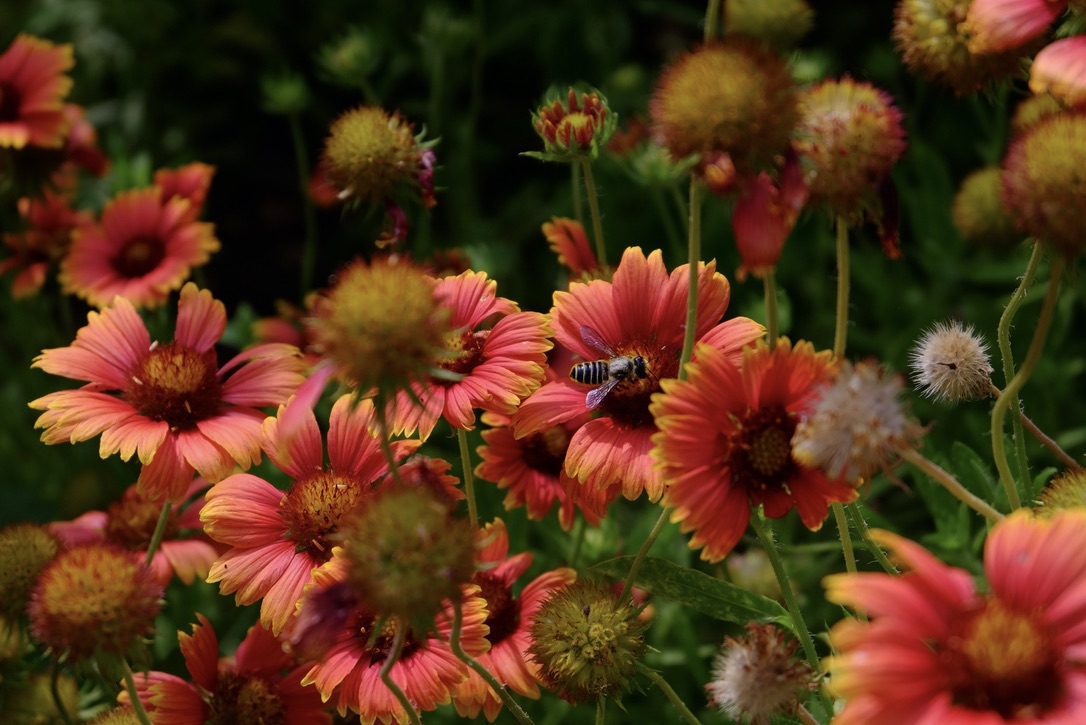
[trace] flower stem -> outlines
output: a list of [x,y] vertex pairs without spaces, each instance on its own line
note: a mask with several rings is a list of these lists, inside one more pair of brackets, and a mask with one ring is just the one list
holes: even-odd
[[60,667],[58,662],[54,661],[50,678],[50,689],[53,700],[61,719],[65,725],[72,725],[72,721],[65,704],[60,697],[58,686],[59,685]]
[[[681,381],[687,378],[686,366],[692,355],[696,333],[698,290],[698,275],[700,262],[701,208],[703,189],[697,179],[691,176],[689,198],[688,253],[688,290],[683,345],[679,360],[678,377]],[[631,593],[636,574],[652,546],[670,517],[673,507],[665,507],[653,528],[642,544],[631,565],[623,591],[622,599]]]
[[[1009,300],[1001,316],[997,329],[997,341],[1001,358],[1005,382],[1011,381],[1016,373],[1010,341],[1010,329],[1015,316],[1033,282],[1040,262],[1044,255],[1044,246],[1035,240],[1030,258],[1018,286]],[[1029,470],[1021,421],[1016,419],[1011,421],[1019,474],[1027,488],[1032,486]],[[1018,410],[1019,404],[1017,394],[1008,403]],[[1009,491],[1007,499],[1012,500]],[[1013,494],[1017,498],[1017,490]]]
[[379,674],[381,680],[396,698],[407,715],[412,725],[421,725],[421,721],[417,712],[404,692],[392,679],[390,673],[392,668],[401,655],[406,638],[407,628],[406,624],[396,621],[396,632],[390,649],[384,662],[381,667]]
[[474,528],[478,526],[478,516],[474,488],[474,481],[470,453],[467,440],[467,430],[460,428],[456,429],[463,469],[463,477],[467,502],[470,525]]
[[835,329],[833,349],[834,355],[839,358],[843,356],[845,351],[847,338],[850,283],[848,232],[847,222],[844,216],[838,215],[836,219],[837,286],[837,295]]
[[163,505],[149,544],[145,560],[145,566],[150,567],[155,553],[161,543],[172,508],[172,503],[168,500],[164,500]]
[[606,719],[606,698],[602,697],[598,697],[596,703],[596,710],[595,725],[605,725]]
[[152,725],[149,717],[138,695],[133,674],[127,659],[122,657],[121,662],[123,669],[123,677],[133,710],[136,717],[142,725]]
[[580,181],[581,177],[581,171],[576,164],[570,164],[571,176],[571,187],[573,206],[573,212],[575,220],[583,226],[584,219],[583,216],[583,204]]
[[[760,507],[751,512],[750,522],[760,540],[777,578],[786,607],[790,614],[795,631],[808,663],[816,675],[822,674],[821,664],[788,575],[781,558],[771,530],[764,518]],[[825,692],[820,687],[819,696],[827,713],[832,713],[833,709]]]
[[774,267],[763,274],[763,281],[765,302],[767,339],[768,345],[771,350],[775,348],[779,334],[779,321],[775,272]]
[[991,413],[991,423],[993,458],[1000,473],[1000,477],[1012,508],[1016,509],[1021,506],[1014,480],[1009,467],[1004,449],[1003,426],[1005,416],[1012,399],[1016,400],[1019,392],[1031,375],[1040,357],[1046,337],[1052,321],[1064,266],[1064,258],[1056,254],[1051,261],[1048,287],[1030,345],[1022,365],[997,399]]
[[317,238],[317,230],[315,205],[308,188],[311,173],[307,158],[304,137],[298,115],[292,113],[287,116],[290,128],[299,179],[299,189],[302,196],[305,233],[301,264],[300,299],[303,299],[313,286],[316,262]]
[[530,717],[512,697],[507,690],[493,675],[490,671],[470,655],[463,650],[460,640],[462,625],[462,612],[460,600],[453,600],[453,621],[449,643],[454,655],[467,665],[480,676],[502,701],[506,708],[521,725],[532,725],[533,721]]
[[583,516],[575,516],[574,529],[572,536],[573,541],[569,558],[568,566],[572,568],[576,568],[576,563],[579,558],[586,534],[587,524]]
[[801,704],[797,705],[797,710],[796,714],[800,721],[804,725],[820,725],[815,717]]
[[400,487],[404,484],[399,472],[399,467],[391,447],[385,410],[385,400],[383,395],[379,394],[374,400],[374,409],[379,431],[379,444],[389,469],[391,479]]
[[674,507],[664,507],[657,521],[635,556],[625,580],[624,587],[620,597],[620,601],[631,595],[634,582],[641,566],[649,551],[665,525]]
[[857,573],[857,568],[854,549],[851,538],[848,521],[846,517],[844,509],[840,503],[834,502],[831,507],[838,530],[846,571],[849,573]]
[[918,452],[912,449],[902,449],[898,451],[902,459],[912,464],[940,484],[959,500],[994,523],[1003,519],[1004,515],[997,511],[986,502],[969,491],[948,472]]
[[900,573],[897,567],[891,562],[882,549],[873,539],[870,534],[870,530],[862,513],[856,503],[851,503],[844,506],[845,510],[851,519],[853,527],[857,530],[868,551],[873,555],[884,571],[895,576]]
[[700,721],[693,714],[661,674],[639,662],[636,665],[638,670],[651,681],[658,686],[675,708],[678,710],[684,721],[693,725],[701,725]]
[[[1073,470],[1078,470],[1083,468],[1082,464],[1061,448],[1058,443],[1043,431],[1019,408],[1018,413],[1018,419],[1027,431],[1032,435],[1067,467]],[[990,392],[998,398],[1003,392],[995,385],[990,385]]]
[[606,265],[606,256],[604,239],[597,192],[591,167],[591,162],[587,159],[583,159],[579,162],[583,173],[593,228],[594,239],[598,261],[601,266]]
[[724,0],[708,0],[705,17],[704,36],[704,40],[708,41],[716,37],[719,29],[720,8]]

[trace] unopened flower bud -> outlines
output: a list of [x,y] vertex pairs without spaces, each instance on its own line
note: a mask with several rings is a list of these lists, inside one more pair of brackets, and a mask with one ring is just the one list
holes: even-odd
[[569,162],[598,156],[600,148],[607,144],[615,130],[618,116],[608,106],[606,98],[595,89],[581,92],[570,87],[564,95],[553,95],[532,115],[533,125],[544,143],[544,152],[528,152],[524,154],[547,161]]

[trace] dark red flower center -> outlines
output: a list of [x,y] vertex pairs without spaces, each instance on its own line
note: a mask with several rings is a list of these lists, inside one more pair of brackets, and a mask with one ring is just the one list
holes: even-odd
[[238,723],[258,723],[262,725],[286,725],[286,709],[276,685],[258,676],[246,676],[231,672],[220,672],[216,689],[210,700],[210,716],[207,721],[211,725],[234,725]]
[[480,572],[474,577],[473,582],[480,586],[482,598],[487,602],[488,616],[486,623],[490,629],[487,639],[492,645],[499,643],[516,631],[520,624],[520,607],[518,602],[513,596],[508,585],[501,579],[485,572]]
[[746,486],[749,495],[756,501],[761,493],[771,489],[788,491],[788,482],[793,479],[797,471],[797,465],[792,456],[791,442],[797,423],[795,417],[779,406],[753,410],[737,422],[737,429],[726,443],[727,457],[734,479]]
[[[358,612],[355,636],[367,645],[366,653],[371,657],[370,667],[380,666],[391,652],[398,626],[397,620],[393,617],[387,617],[381,622],[375,617],[360,608]],[[404,661],[420,648],[421,644],[412,629],[408,627],[400,657],[400,662]],[[381,631],[374,633],[374,626],[381,624]]]
[[15,87],[10,84],[4,83],[0,83],[0,122],[12,122],[20,118],[21,99],[21,95]]
[[571,440],[570,434],[564,426],[558,425],[541,432],[527,436],[521,441],[523,460],[529,468],[554,478],[559,477],[563,467],[566,453]]
[[165,256],[166,250],[164,241],[156,236],[142,235],[128,240],[114,256],[111,260],[111,265],[118,274],[127,278],[138,278],[146,275],[158,267]]
[[355,478],[330,472],[318,471],[305,478],[295,482],[280,504],[280,513],[287,526],[287,537],[296,543],[296,552],[307,551],[317,558],[327,561],[331,556],[331,547],[343,543],[335,537],[343,520],[358,507],[365,495],[365,485]]
[[1043,623],[1040,612],[1018,612],[996,598],[989,598],[974,610],[963,614],[962,620],[948,630],[955,634],[945,642],[939,654],[956,705],[981,711],[995,711],[1006,722],[1044,720],[1047,714],[1058,707],[1065,694],[1060,653]]
[[[467,331],[456,332],[448,336],[445,341],[445,346],[448,352],[448,357],[441,362],[441,367],[451,372],[461,375],[467,375],[482,362],[482,351],[486,338],[490,335],[490,330],[478,330],[474,332]],[[436,380],[440,384],[450,384],[446,381]]]
[[133,373],[122,397],[145,416],[155,421],[166,421],[172,429],[193,429],[198,421],[211,417],[216,413],[222,398],[222,386],[216,374],[216,359],[213,351],[202,354],[176,343],[170,343],[152,348]]
[[[105,534],[106,540],[128,550],[135,551],[144,551],[149,546],[161,512],[162,502],[149,500],[137,495],[126,495],[108,507]],[[162,540],[169,540],[177,535],[177,511],[171,508]]]
[[643,378],[630,377],[620,382],[608,393],[600,407],[601,411],[612,418],[615,422],[628,428],[636,428],[652,424],[652,417],[649,410],[652,395],[660,390],[659,379],[675,377],[678,372],[679,350],[654,345],[650,342],[635,340],[628,344],[620,345],[614,348],[617,355],[631,357],[643,357],[648,375]]

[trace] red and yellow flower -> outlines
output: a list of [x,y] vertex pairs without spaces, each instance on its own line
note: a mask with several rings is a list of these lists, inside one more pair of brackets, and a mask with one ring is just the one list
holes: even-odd
[[41,198],[35,199],[24,197],[18,201],[19,212],[26,225],[21,232],[3,234],[3,242],[13,254],[0,262],[0,276],[14,270],[15,276],[12,282],[12,296],[17,299],[35,295],[44,283],[50,268],[68,253],[74,230],[92,226],[94,221],[88,212],[72,210],[66,198],[46,189]]
[[701,557],[712,562],[722,560],[741,538],[753,509],[763,505],[766,517],[780,518],[795,507],[803,524],[813,531],[821,528],[831,502],[849,502],[857,496],[856,489],[841,480],[832,480],[821,470],[801,464],[794,456],[792,437],[801,418],[813,410],[821,386],[831,381],[833,368],[829,352],[816,353],[809,342],[793,346],[783,337],[772,350],[764,343],[745,350],[738,365],[719,350],[699,345],[687,381],[664,380],[662,395],[655,396],[651,408],[660,430],[653,438],[653,458],[667,485],[663,503],[674,508],[672,521],[681,523],[682,532],[694,532],[688,546],[703,549]]
[[[137,695],[155,725],[202,725],[206,722],[220,723],[262,723],[279,722],[294,725],[330,725],[331,717],[325,709],[319,692],[301,684],[301,677],[312,663],[297,664],[280,641],[260,625],[252,626],[232,657],[219,658],[219,644],[213,628],[203,614],[197,614],[198,620],[191,636],[178,631],[179,644],[192,682],[165,672],[154,671],[135,676]],[[131,702],[126,691],[120,698],[123,703]]]
[[0,57],[0,148],[22,149],[27,146],[58,148],[63,145],[68,122],[64,112],[64,101],[72,85],[72,79],[66,74],[74,65],[72,45],[55,45],[48,41],[21,33]]
[[872,531],[875,541],[888,548],[907,572],[901,576],[872,573],[832,575],[825,580],[829,600],[864,611],[870,619],[849,619],[834,626],[829,637],[835,654],[828,661],[831,688],[847,702],[834,723],[963,723],[1077,723],[1086,719],[1086,666],[1081,655],[1086,644],[1086,511],[1060,511],[1048,520],[1020,511],[997,524],[990,532],[983,551],[987,590],[979,589],[971,572],[945,565],[916,543],[886,531]]
[[76,231],[69,253],[62,261],[59,278],[65,291],[76,294],[93,306],[103,307],[111,303],[115,296],[126,297],[135,307],[153,307],[163,304],[170,293],[184,283],[193,268],[203,265],[221,247],[211,224],[194,220],[189,201],[176,195],[167,199],[158,187],[123,192],[106,204],[99,224]]
[[32,408],[43,411],[36,422],[45,443],[78,442],[101,435],[100,454],[104,457],[118,453],[126,461],[136,453],[142,465],[138,485],[146,497],[176,500],[184,496],[197,472],[211,483],[221,481],[238,466],[247,468],[260,458],[260,430],[265,415],[258,408],[283,403],[302,381],[298,348],[271,343],[245,350],[219,368],[214,347],[226,329],[226,308],[209,293],[190,283],[181,290],[174,340],[166,344],[152,343],[145,324],[129,300],[118,297],[112,307],[88,314],[88,324],[79,330],[71,346],[43,351],[32,364],[48,373],[86,382],[81,388],[50,393],[29,403]]
[[[222,595],[234,593],[238,605],[249,605],[261,599],[260,622],[277,636],[289,623],[313,569],[329,561],[341,523],[371,492],[376,483],[389,472],[377,438],[369,432],[373,416],[372,404],[365,400],[354,407],[351,396],[342,396],[332,407],[327,438],[327,463],[320,429],[312,411],[293,440],[282,447],[276,417],[264,420],[262,437],[265,453],[294,481],[286,493],[256,475],[241,473],[226,478],[209,491],[201,516],[207,535],[231,548],[212,565],[208,582],[219,583]],[[418,441],[393,441],[393,452],[398,460],[416,450]]]
[[[658,430],[649,409],[650,396],[659,389],[659,380],[677,376],[685,322],[689,269],[683,264],[668,275],[659,249],[646,257],[639,248],[628,248],[624,254],[611,282],[601,280],[571,284],[568,292],[555,292],[551,316],[558,342],[587,361],[619,356],[642,357],[650,374],[641,379],[623,381],[608,394],[598,408],[600,415],[574,432],[564,463],[565,472],[580,482],[601,490],[620,483],[624,496],[632,500],[645,491],[653,502],[662,496],[665,482],[653,468],[649,455],[652,435]],[[737,361],[744,346],[763,336],[764,327],[744,317],[721,322],[730,298],[730,284],[711,262],[699,266],[695,339]],[[549,382],[524,401],[513,419],[513,431],[520,439],[589,413],[585,387],[565,380]],[[585,340],[581,330],[587,326],[611,349],[601,351]]]

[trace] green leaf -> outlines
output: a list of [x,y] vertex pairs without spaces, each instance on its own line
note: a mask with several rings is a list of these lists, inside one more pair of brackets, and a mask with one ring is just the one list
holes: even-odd
[[[744,625],[751,621],[776,623],[795,633],[792,621],[787,611],[777,602],[701,572],[681,566],[667,560],[649,557],[644,560],[634,584],[658,597],[678,603],[717,619]],[[591,567],[590,571],[617,579],[625,579],[634,557],[625,556],[605,561]]]

